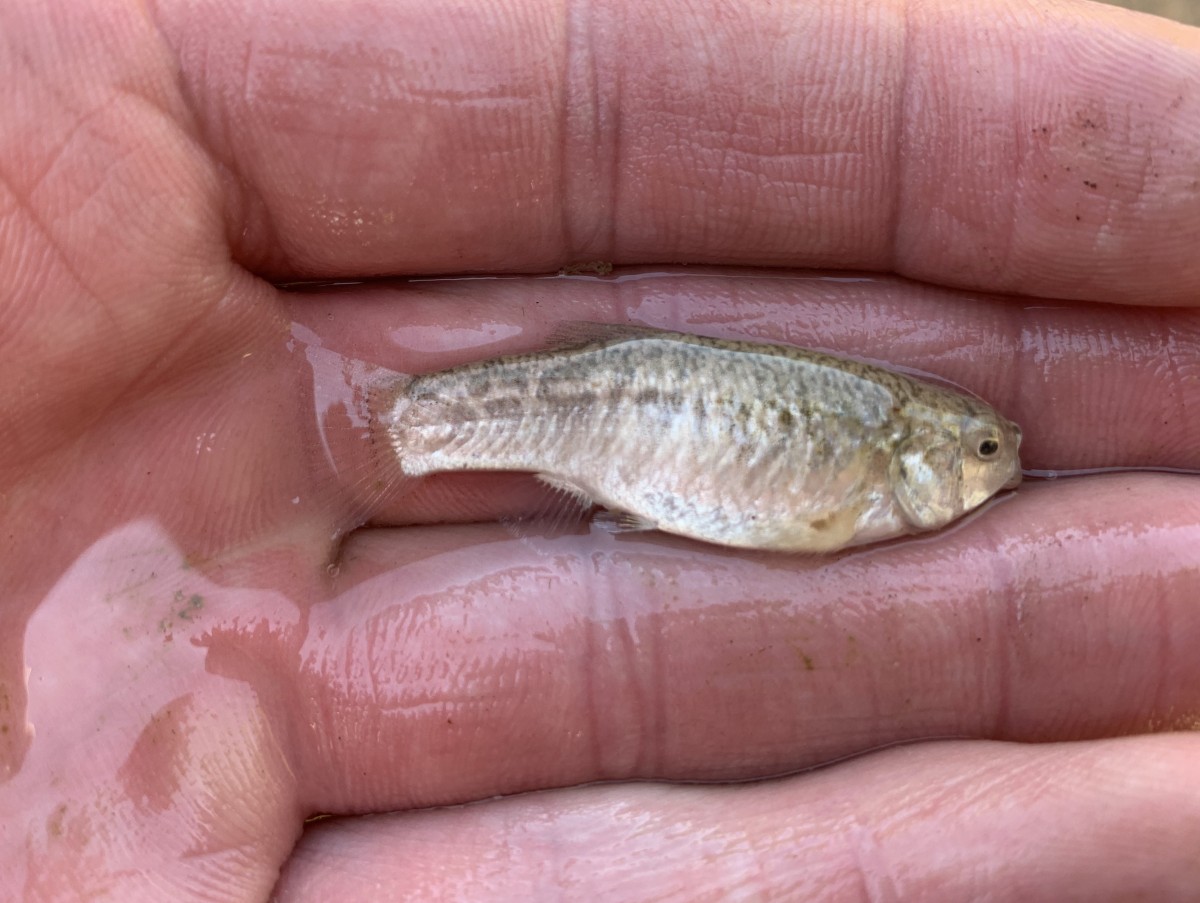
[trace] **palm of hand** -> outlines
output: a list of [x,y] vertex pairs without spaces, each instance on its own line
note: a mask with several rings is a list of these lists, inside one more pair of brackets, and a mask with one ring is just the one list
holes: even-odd
[[[640,212],[580,202],[571,216],[623,217],[624,251],[565,253],[537,200],[582,188],[538,183],[522,208],[512,158],[496,170],[463,137],[494,134],[397,89],[390,102],[424,114],[425,142],[386,132],[395,110],[368,115],[347,102],[345,79],[370,79],[386,61],[336,76],[255,63],[268,84],[252,103],[205,84],[180,11],[161,13],[183,72],[178,80],[145,25],[110,11],[81,12],[78,24],[118,35],[88,60],[90,80],[48,64],[50,24],[18,10],[7,32],[28,49],[4,159],[3,295],[9,313],[3,378],[5,575],[0,802],[4,873],[29,897],[215,887],[234,898],[268,891],[312,814],[390,812],[608,779],[732,780],[782,773],[908,739],[1074,740],[1193,726],[1200,701],[1194,510],[1198,499],[1191,477],[1127,474],[1032,488],[947,536],[824,560],[739,555],[660,538],[517,540],[485,521],[525,498],[521,480],[437,480],[372,513],[380,524],[414,524],[336,539],[360,499],[314,469],[312,373],[294,325],[332,350],[410,370],[502,351],[559,320],[634,314],[866,352],[886,339],[908,363],[936,368],[980,390],[1027,428],[1035,466],[1198,466],[1186,411],[1195,399],[1192,313],[982,301],[895,280],[850,283],[789,276],[677,274],[623,282],[445,282],[284,295],[256,277],[546,268],[569,256],[853,266],[879,264],[884,228],[844,250],[863,223],[839,206],[796,256],[769,212],[744,203],[726,221],[665,239],[655,209],[680,217],[686,190]],[[1197,823],[1197,799],[1180,799],[1196,746],[1185,733],[1065,747],[931,742],[781,783],[731,790],[617,784],[443,813],[333,822],[308,831],[280,893],[319,892],[351,855],[363,888],[401,876],[414,896],[479,886],[527,896],[545,879],[621,893],[621,866],[642,870],[640,888],[686,895],[701,823],[714,887],[739,885],[752,859],[779,895],[892,876],[899,858],[920,864],[900,893],[966,868],[988,837],[1021,849],[992,879],[1003,890],[1071,824],[1101,853],[1134,832],[1157,857],[1125,869],[1128,888],[1171,887]],[[964,238],[939,262],[914,229],[893,238],[907,273],[1034,295],[1126,300],[1142,288],[1176,304],[1195,299],[1200,271],[1185,252],[1200,211],[1188,194],[1148,224],[1116,211],[1127,247],[1105,267],[1057,267],[1053,251],[1011,247],[1012,271],[962,268]],[[651,185],[690,185],[719,199],[722,187],[664,153]],[[313,113],[289,104],[287,73],[305,81]],[[372,153],[402,148],[412,155],[390,172],[372,166]],[[320,43],[315,10],[291,38]],[[445,161],[430,134],[462,142]],[[1169,278],[1140,263],[1151,252],[1172,269]],[[505,869],[492,865],[498,837],[510,853]],[[936,185],[910,187],[937,209]],[[557,168],[524,160],[534,181]],[[772,850],[808,851],[786,866]],[[528,71],[518,91],[540,97]]]

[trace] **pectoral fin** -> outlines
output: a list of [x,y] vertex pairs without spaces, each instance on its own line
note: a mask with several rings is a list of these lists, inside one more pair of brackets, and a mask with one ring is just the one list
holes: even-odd
[[861,512],[860,506],[851,505],[812,520],[807,526],[808,534],[801,547],[806,551],[815,552],[830,552],[839,550],[851,545],[858,531],[858,522]]
[[906,519],[917,529],[930,530],[944,525],[962,513],[962,460],[961,445],[951,434],[943,432],[924,432],[908,438],[901,443],[894,454],[889,471],[890,481],[894,495]]

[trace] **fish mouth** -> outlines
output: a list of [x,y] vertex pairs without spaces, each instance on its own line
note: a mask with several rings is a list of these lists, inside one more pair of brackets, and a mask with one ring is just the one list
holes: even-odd
[[1021,470],[1017,469],[1012,476],[1002,487],[1002,489],[1007,490],[1015,489],[1021,484],[1023,476]]

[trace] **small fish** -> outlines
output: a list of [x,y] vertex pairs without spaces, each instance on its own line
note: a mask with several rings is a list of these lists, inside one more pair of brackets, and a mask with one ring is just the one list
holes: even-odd
[[826,552],[944,526],[1020,480],[1020,429],[980,400],[885,369],[796,347],[723,340],[654,330],[597,327],[573,348],[499,358],[414,377],[398,377],[384,396],[381,418],[402,473],[411,477],[449,471],[528,471],[587,506],[603,505],[605,522],[617,530],[659,530],[729,547],[794,552]]

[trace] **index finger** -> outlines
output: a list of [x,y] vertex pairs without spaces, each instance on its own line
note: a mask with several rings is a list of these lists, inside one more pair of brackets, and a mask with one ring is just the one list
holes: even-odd
[[1164,304],[1194,303],[1200,291],[1200,32],[1185,26],[1085,2],[819,2],[774,5],[767,0],[582,4],[529,0],[470,5],[420,1],[337,4],[272,1],[250,5],[166,2],[159,7],[160,24],[176,54],[204,142],[234,177],[227,180],[228,229],[237,258],[255,271],[278,278],[458,271],[545,271],[573,261],[724,263],[868,268],[951,285],[1033,295]]

